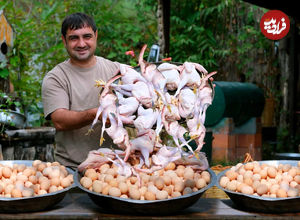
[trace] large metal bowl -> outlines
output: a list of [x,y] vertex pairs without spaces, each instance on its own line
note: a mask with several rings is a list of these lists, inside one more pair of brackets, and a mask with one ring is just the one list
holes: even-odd
[[19,113],[15,111],[3,109],[0,109],[0,123],[13,127],[19,128],[23,128],[25,127],[26,117],[22,114]]
[[[65,196],[68,191],[75,186],[74,182],[71,186],[59,191],[38,196],[30,197],[14,198],[10,198],[0,197],[0,212],[3,213],[14,213],[31,212],[44,210],[54,206],[60,202]],[[0,161],[0,164],[4,165],[8,165],[10,166],[14,164],[24,164],[27,166],[32,166],[33,161],[29,160],[8,160],[4,161]],[[74,175],[74,171],[68,168],[67,169],[68,172]]]
[[[300,212],[300,197],[280,198],[270,198],[243,194],[238,192],[234,192],[221,187],[219,183],[221,178],[230,168],[223,171],[217,175],[217,179],[216,183],[217,187],[225,192],[230,198],[236,206],[246,211],[262,212],[269,213],[279,213],[296,212]],[[259,164],[265,164],[272,165],[276,166],[280,164],[289,164],[293,166],[297,166],[298,161],[288,160],[272,160],[268,161],[260,161]]]
[[77,170],[75,176],[75,183],[79,188],[87,193],[94,203],[108,211],[120,213],[124,213],[138,215],[164,215],[174,213],[184,209],[192,205],[197,202],[200,197],[204,192],[215,184],[216,180],[216,175],[211,169],[207,169],[211,176],[211,182],[205,187],[200,190],[193,193],[170,199],[149,201],[147,200],[139,200],[127,199],[105,195],[93,192],[85,188],[81,185],[79,181],[82,176]]

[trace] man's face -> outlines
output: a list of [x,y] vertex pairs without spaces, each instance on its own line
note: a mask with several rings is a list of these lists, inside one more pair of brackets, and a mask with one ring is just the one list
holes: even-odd
[[95,34],[91,27],[85,26],[84,27],[76,30],[67,29],[66,38],[62,37],[65,46],[68,53],[72,60],[76,62],[86,62],[90,60],[93,56],[96,48],[97,40],[97,30]]

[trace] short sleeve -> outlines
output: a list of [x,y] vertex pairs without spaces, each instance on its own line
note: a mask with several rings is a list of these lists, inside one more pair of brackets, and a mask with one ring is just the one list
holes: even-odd
[[62,108],[69,109],[70,104],[69,99],[70,101],[69,96],[67,90],[67,84],[58,79],[54,74],[48,73],[45,77],[42,84],[42,98],[44,111],[44,115],[45,119],[50,120],[50,117],[51,113],[58,109]]

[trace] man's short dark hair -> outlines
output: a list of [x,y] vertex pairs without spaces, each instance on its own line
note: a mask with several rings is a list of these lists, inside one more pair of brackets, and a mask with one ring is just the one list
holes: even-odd
[[97,28],[95,23],[93,19],[89,16],[83,13],[73,13],[75,14],[68,15],[64,20],[62,24],[61,31],[62,34],[64,38],[66,38],[66,34],[68,29],[75,30],[85,27],[85,26],[90,27],[91,27],[94,32],[96,32]]

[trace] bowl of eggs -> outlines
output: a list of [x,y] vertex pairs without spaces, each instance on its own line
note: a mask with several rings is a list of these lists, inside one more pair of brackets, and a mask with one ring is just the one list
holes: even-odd
[[40,211],[49,208],[60,202],[64,197],[68,190],[76,186],[75,185],[73,179],[74,171],[61,165],[57,162],[43,162],[39,160],[7,160],[3,161],[0,161],[0,212],[5,213],[14,213]]
[[228,195],[235,205],[242,209],[249,211],[271,213],[300,212],[300,162],[293,160],[270,160],[268,161],[255,161],[242,164],[240,163],[218,174],[216,184],[218,188],[222,190]]
[[122,213],[145,215],[164,215],[177,212],[186,208],[194,204],[206,190],[215,185],[216,179],[215,173],[210,169],[203,171],[194,171],[192,168],[181,165],[176,166],[174,163],[171,163],[163,169],[150,174],[145,173],[141,173],[137,176],[126,177],[118,174],[117,169],[114,165],[106,164],[102,165],[97,171],[93,169],[88,169],[83,173],[76,171],[75,176],[75,183],[79,188],[87,193],[94,203],[103,208],[103,210],[112,211]]

